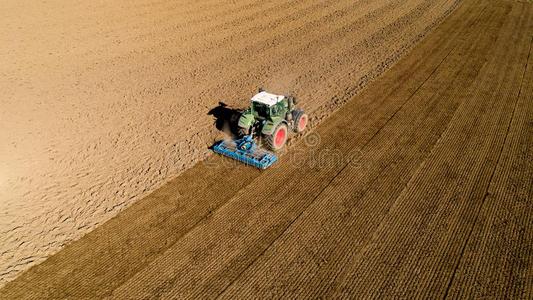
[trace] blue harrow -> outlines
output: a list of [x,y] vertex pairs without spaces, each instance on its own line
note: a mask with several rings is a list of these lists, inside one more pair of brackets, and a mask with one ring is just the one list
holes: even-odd
[[221,141],[216,143],[213,147],[213,151],[241,162],[261,169],[265,169],[269,167],[277,161],[277,157],[272,153],[257,147],[257,145],[254,141],[252,135],[247,135],[239,139],[230,141]]

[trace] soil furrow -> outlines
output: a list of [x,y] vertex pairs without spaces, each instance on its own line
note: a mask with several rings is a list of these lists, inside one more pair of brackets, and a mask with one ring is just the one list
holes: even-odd
[[[481,99],[465,101],[454,117],[450,126],[444,134],[430,157],[400,197],[391,211],[391,215],[376,234],[370,247],[365,249],[355,269],[346,270],[351,280],[341,280],[348,293],[364,286],[378,295],[383,293],[395,295],[394,290],[406,291],[410,294],[417,291],[437,296],[444,293],[442,282],[451,275],[453,264],[457,259],[461,244],[483,197],[490,175],[494,168],[502,143],[502,134],[513,107],[514,101],[498,101],[502,96],[505,100],[510,94],[516,92],[516,77],[515,66],[512,59],[506,61],[498,56],[498,64],[496,59],[491,59],[492,64],[485,66],[474,88],[482,92],[467,93],[469,99]],[[507,14],[505,8],[497,7],[492,9],[498,12],[496,22],[500,19],[500,23]],[[391,288],[389,279],[395,279],[397,274],[403,274],[407,279],[403,282],[394,280]],[[489,82],[497,82],[502,90],[487,90]],[[500,42],[500,52],[509,51],[508,41]],[[493,27],[483,29],[500,31],[501,26],[495,23]],[[474,120],[467,117],[472,115],[484,116]],[[415,267],[417,277],[408,272]],[[473,162],[473,155],[484,158]],[[454,168],[450,169],[451,161],[454,161]],[[434,180],[438,175],[439,183]],[[503,70],[494,67],[503,66]],[[409,228],[403,224],[410,224]]]
[[[484,202],[463,255],[455,273],[447,295],[451,298],[460,296],[471,295],[477,298],[486,297],[501,298],[507,296],[526,299],[531,297],[531,290],[527,286],[532,263],[528,253],[532,253],[531,216],[532,209],[529,190],[533,181],[533,145],[533,131],[531,121],[533,117],[533,107],[527,99],[531,99],[533,88],[533,68],[531,51],[532,39],[530,43],[529,57],[525,67],[517,106],[508,132],[507,139]],[[532,11],[531,6],[524,6],[523,10],[528,12],[530,21]],[[496,271],[492,266],[500,266]]]

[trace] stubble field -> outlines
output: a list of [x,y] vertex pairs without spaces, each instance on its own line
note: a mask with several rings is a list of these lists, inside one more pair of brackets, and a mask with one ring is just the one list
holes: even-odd
[[[115,298],[119,299],[194,298],[367,298],[532,298],[533,240],[533,60],[533,5],[519,1],[475,1],[467,0],[398,63],[336,111],[306,136],[298,140],[273,168],[263,172],[213,156],[194,166],[98,228],[7,285],[0,293],[4,298]],[[313,101],[304,103],[311,110]]]

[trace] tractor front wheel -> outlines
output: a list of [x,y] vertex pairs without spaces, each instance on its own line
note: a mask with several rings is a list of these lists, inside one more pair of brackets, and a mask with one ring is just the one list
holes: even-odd
[[275,129],[271,135],[267,135],[265,136],[265,140],[267,145],[271,150],[276,151],[282,149],[286,143],[288,136],[288,128],[286,124],[282,123],[275,128]]

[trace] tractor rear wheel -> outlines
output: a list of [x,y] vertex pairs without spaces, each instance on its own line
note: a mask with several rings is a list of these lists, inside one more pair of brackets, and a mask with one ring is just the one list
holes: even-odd
[[265,138],[266,143],[269,149],[276,151],[282,149],[286,143],[288,136],[288,128],[286,124],[282,123],[280,123],[275,129],[271,135],[266,135]]
[[294,132],[299,133],[304,131],[306,127],[308,122],[308,118],[307,114],[305,114],[303,110],[295,110],[293,113],[293,118],[294,122],[293,129]]

